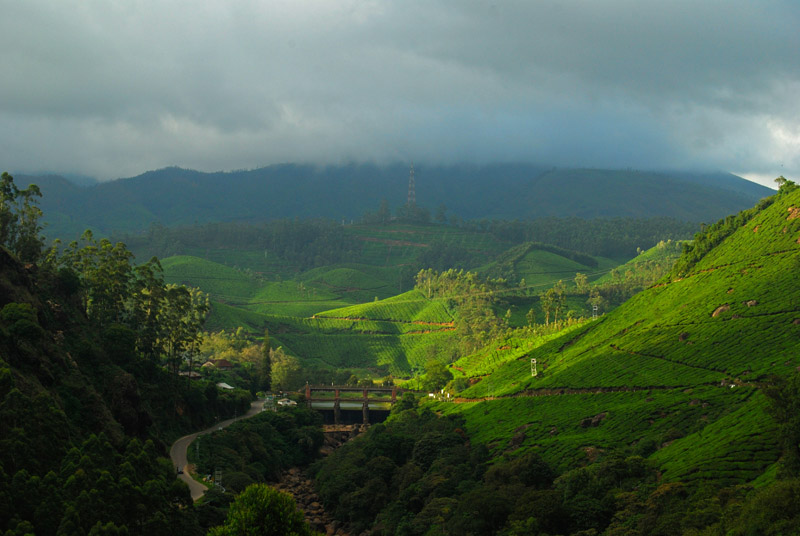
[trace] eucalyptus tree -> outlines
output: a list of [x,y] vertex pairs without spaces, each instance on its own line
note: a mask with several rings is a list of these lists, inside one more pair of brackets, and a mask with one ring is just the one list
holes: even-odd
[[68,245],[58,262],[61,266],[75,273],[80,280],[83,305],[86,315],[103,328],[115,325],[124,325],[136,333],[136,349],[145,357],[154,360],[164,357],[176,374],[183,358],[189,359],[190,364],[199,351],[199,342],[202,327],[209,309],[208,297],[198,290],[179,285],[165,285],[161,264],[156,257],[138,267],[134,265],[134,256],[121,241],[113,245],[108,239],[95,240],[91,231],[87,230],[79,242],[75,241]]
[[98,243],[90,230],[86,230],[81,237],[81,242],[73,241],[67,247],[61,259],[61,264],[76,273],[82,281],[82,290],[83,306],[88,317],[97,322],[102,326],[122,322],[125,316],[126,306],[131,296],[133,276],[133,255],[123,243],[112,244],[108,239],[101,239]]
[[163,329],[161,343],[168,365],[176,374],[183,360],[188,359],[191,367],[194,358],[199,352],[202,329],[209,307],[208,296],[197,289],[191,289],[181,285],[170,284],[165,287],[164,302],[156,319]]
[[155,359],[162,354],[160,341],[164,338],[164,328],[159,319],[159,315],[164,305],[166,298],[166,289],[163,277],[163,269],[158,259],[154,256],[150,261],[134,268],[134,276],[128,309],[128,320],[137,334],[137,348],[144,357],[151,359]]
[[38,186],[34,184],[29,185],[26,189],[20,190],[14,183],[13,177],[5,171],[0,178],[0,245],[6,246],[18,256],[24,262],[37,262],[41,255],[44,243],[44,237],[40,234],[43,227],[40,223],[42,212],[38,207],[36,198],[41,197],[41,192]]

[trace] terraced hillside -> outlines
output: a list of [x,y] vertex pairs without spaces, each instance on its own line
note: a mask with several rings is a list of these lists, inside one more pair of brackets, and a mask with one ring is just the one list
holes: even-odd
[[441,300],[427,300],[416,290],[389,299],[325,311],[306,319],[288,316],[265,318],[273,336],[292,353],[320,368],[328,369],[347,368],[368,369],[378,374],[390,373],[396,376],[407,376],[415,369],[420,369],[426,361],[436,356],[446,354],[454,339],[453,312],[447,308]]
[[[774,425],[765,412],[766,402],[758,387],[773,374],[786,375],[800,367],[800,287],[795,276],[800,265],[800,189],[785,188],[781,193],[760,203],[758,207],[712,226],[686,248],[673,273],[651,288],[639,294],[614,311],[498,366],[495,371],[473,366],[473,385],[463,392],[463,404],[441,404],[441,411],[465,415],[470,432],[488,440],[496,451],[538,450],[549,462],[561,467],[574,466],[609,448],[630,448],[658,462],[666,481],[714,478],[732,484],[754,481],[777,459],[779,447],[768,436]],[[538,376],[532,378],[530,358],[537,358]]]
[[597,258],[545,244],[528,242],[505,251],[479,270],[491,278],[503,278],[507,280],[517,282],[523,279],[529,287],[552,286],[554,280],[561,279],[572,279],[577,272],[590,274],[591,281],[608,272],[617,263],[608,259]]
[[[270,330],[273,342],[299,358],[304,366],[324,370],[355,368],[372,377],[389,373],[406,378],[433,358],[447,360],[455,358],[455,305],[443,299],[429,299],[416,290],[399,293],[400,289],[413,287],[416,266],[447,265],[456,257],[469,265],[495,266],[491,259],[510,259],[529,270],[524,273],[535,280],[511,307],[510,326],[526,325],[525,315],[537,298],[531,295],[563,278],[571,279],[576,272],[592,269],[609,269],[613,264],[608,261],[542,244],[513,248],[510,254],[503,253],[514,244],[493,239],[487,233],[444,226],[399,224],[384,226],[347,226],[346,231],[358,246],[354,251],[361,251],[351,262],[318,267],[295,274],[290,263],[282,265],[279,257],[268,250],[218,249],[191,249],[192,255],[173,256],[162,261],[166,281],[198,287],[211,296],[212,306],[207,328],[212,330],[244,328],[254,336],[261,336],[266,328]],[[235,239],[235,229],[225,235]],[[494,312],[499,316],[506,314],[504,310]],[[510,291],[520,293],[515,284]]]

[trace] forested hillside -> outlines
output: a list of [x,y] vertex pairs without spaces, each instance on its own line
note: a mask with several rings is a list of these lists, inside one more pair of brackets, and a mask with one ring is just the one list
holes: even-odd
[[250,407],[250,392],[238,390],[219,394],[213,382],[190,383],[178,374],[179,365],[197,340],[206,308],[200,294],[184,287],[165,284],[157,260],[136,267],[124,246],[89,236],[61,252],[42,250],[35,189],[18,190],[10,176],[4,173],[0,193],[0,424],[0,530],[5,534],[202,534],[186,486],[175,479],[175,469],[166,458],[165,444],[178,436]]
[[[407,166],[358,165],[318,167],[285,164],[247,171],[205,173],[177,168],[167,168],[88,187],[78,187],[59,177],[19,177],[20,183],[38,183],[45,195],[42,203],[50,237],[74,238],[88,228],[100,234],[144,230],[154,222],[168,226],[231,221],[253,222],[287,218],[324,218],[347,222],[360,220],[365,213],[375,211],[384,199],[391,215],[406,204],[409,172]],[[416,204],[425,210],[416,215],[449,220],[568,218],[590,219],[624,217],[641,218],[668,217],[692,222],[711,221],[746,208],[771,191],[730,174],[655,173],[642,171],[551,168],[519,164],[498,164],[482,166],[418,167],[416,175]]]

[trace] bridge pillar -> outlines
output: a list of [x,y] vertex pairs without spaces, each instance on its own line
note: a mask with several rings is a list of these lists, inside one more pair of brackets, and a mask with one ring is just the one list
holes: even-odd
[[311,390],[311,388],[308,382],[306,384],[305,391],[305,395],[307,407],[310,408],[312,407]]
[[397,388],[398,387],[394,386],[392,388],[391,401],[392,405],[393,404],[396,402],[397,394]]
[[337,397],[334,402],[334,424],[338,425],[338,423],[339,425],[341,420],[340,405],[340,401],[338,397]]
[[363,424],[368,426],[369,422],[369,403],[367,398],[365,398],[363,404],[362,408]]

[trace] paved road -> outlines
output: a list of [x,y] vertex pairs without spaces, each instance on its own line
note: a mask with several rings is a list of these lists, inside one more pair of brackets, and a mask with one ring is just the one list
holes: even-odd
[[249,411],[243,415],[235,419],[229,419],[221,422],[205,430],[182,437],[174,442],[170,450],[170,456],[173,466],[182,468],[184,472],[177,476],[187,484],[190,490],[193,501],[196,501],[204,495],[208,488],[195,480],[190,476],[186,470],[187,463],[187,448],[196,437],[200,435],[212,432],[220,428],[223,428],[238,420],[254,416],[261,411],[265,401],[264,399],[258,399],[252,403]]

